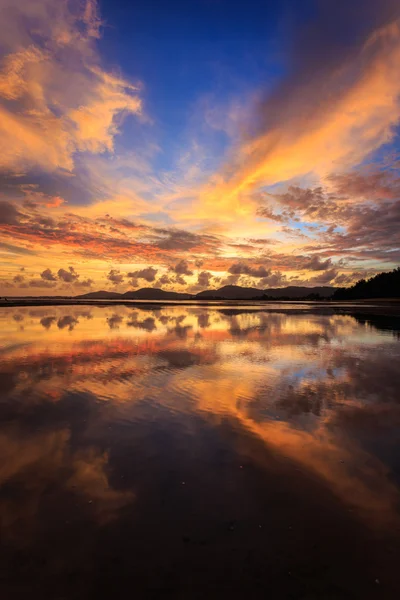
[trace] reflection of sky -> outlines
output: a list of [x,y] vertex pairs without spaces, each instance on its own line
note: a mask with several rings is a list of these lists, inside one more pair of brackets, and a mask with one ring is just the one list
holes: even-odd
[[[400,348],[395,337],[370,325],[365,326],[349,315],[287,314],[283,312],[229,312],[219,308],[179,307],[135,308],[124,306],[87,307],[34,307],[0,311],[1,384],[3,405],[13,413],[17,404],[21,411],[48,411],[48,406],[63,406],[66,397],[91,398],[103,404],[103,417],[112,429],[114,422],[122,422],[131,428],[139,420],[154,421],[154,411],[177,416],[181,421],[198,414],[214,425],[229,420],[243,427],[267,447],[300,465],[322,480],[338,497],[361,511],[379,511],[381,519],[391,518],[397,492],[386,470],[392,465],[379,462],[383,455],[387,461],[389,445],[395,443],[393,428],[400,419],[397,397],[400,381],[398,363]],[[106,473],[108,457],[94,448],[74,458],[79,464],[79,472],[70,476],[83,490],[108,484]],[[97,502],[102,516],[131,500],[112,490]],[[29,443],[38,443],[46,454],[49,443],[28,437],[23,444],[29,454]],[[70,433],[63,433],[61,455],[66,452]],[[372,419],[376,425],[365,430],[365,423]],[[18,434],[13,443],[18,454]]]

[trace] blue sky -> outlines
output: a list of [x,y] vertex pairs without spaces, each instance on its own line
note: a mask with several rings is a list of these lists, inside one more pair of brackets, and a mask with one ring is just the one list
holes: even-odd
[[184,1],[47,0],[2,0],[0,63],[0,289],[17,293],[69,292],[98,286],[121,291],[145,284],[168,289],[196,291],[229,283],[267,288],[291,284],[344,286],[399,264],[400,188],[399,162],[400,76],[400,7],[396,0],[327,0],[245,1],[209,0]]

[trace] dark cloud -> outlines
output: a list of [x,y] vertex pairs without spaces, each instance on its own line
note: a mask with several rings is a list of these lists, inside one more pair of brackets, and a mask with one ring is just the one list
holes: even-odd
[[94,282],[92,279],[88,278],[86,279],[80,280],[76,280],[74,283],[74,287],[79,288],[87,288],[92,286]]
[[18,225],[21,214],[13,204],[7,201],[1,200],[0,203],[0,224],[9,225]]
[[52,273],[51,269],[47,268],[40,275],[43,280],[48,281],[55,281],[57,280],[56,276]]
[[323,260],[318,256],[313,256],[310,260],[305,262],[302,268],[306,269],[311,270],[319,271],[328,269],[332,266],[332,262],[330,258]]
[[163,274],[157,281],[157,286],[160,286],[167,285],[171,284],[171,280],[170,278],[167,274]]
[[270,270],[262,266],[253,266],[250,264],[242,262],[236,262],[229,267],[228,272],[232,275],[247,275],[256,278],[264,278],[270,276]]
[[333,185],[337,194],[347,197],[354,198],[360,198],[368,200],[394,200],[400,198],[400,178],[395,176],[391,171],[385,171],[365,172],[367,173],[354,171],[349,173],[336,174],[332,174],[328,179]]
[[[217,237],[209,235],[201,235],[175,229],[153,228],[136,224],[124,219],[117,221],[113,219],[95,219],[85,218],[72,213],[67,213],[59,220],[51,219],[35,211],[25,215],[23,222],[14,221],[10,216],[6,217],[11,223],[4,224],[0,222],[1,235],[8,237],[14,241],[32,243],[48,249],[52,245],[65,245],[72,249],[78,254],[86,258],[102,258],[106,260],[122,259],[126,261],[131,261],[133,256],[141,257],[147,260],[156,256],[163,260],[169,259],[171,254],[190,251],[214,255],[218,252],[221,242]],[[32,254],[32,252],[16,246],[15,253],[21,253]]]
[[276,288],[282,287],[288,284],[288,280],[284,274],[280,272],[275,272],[262,279],[258,282],[258,286],[260,289],[269,288],[267,287],[273,288],[278,287]]
[[57,285],[51,281],[49,281],[41,279],[33,279],[28,282],[29,283],[24,283],[19,286],[22,288],[30,287],[33,288],[53,288]]
[[205,288],[209,287],[211,281],[213,277],[211,273],[206,271],[203,271],[198,273],[198,277],[197,282],[198,286]]
[[[290,207],[302,220],[315,222],[317,226],[315,233],[320,244],[307,246],[303,249],[317,250],[326,256],[342,255],[351,258],[364,258],[369,260],[390,261],[395,263],[400,260],[399,236],[400,220],[400,196],[390,200],[381,200],[376,203],[369,201],[350,201],[344,183],[350,181],[350,189],[356,182],[360,190],[369,180],[365,177],[361,178],[353,173],[351,181],[346,177],[340,179],[341,195],[336,197],[320,187],[307,189],[291,186],[286,193],[273,196],[277,201]],[[315,270],[328,268],[333,266],[320,258],[313,258],[309,264],[303,256],[293,257],[293,266]],[[386,196],[395,195],[395,186],[385,190]],[[381,199],[383,192],[374,187],[371,196],[376,193]],[[368,194],[364,187],[363,195]]]
[[186,281],[182,275],[178,275],[174,278],[173,283],[175,283],[182,286],[186,285]]
[[331,283],[338,275],[338,270],[334,268],[325,271],[321,274],[316,277],[313,278],[309,283],[318,285],[322,283],[322,285]]
[[149,282],[153,282],[155,279],[158,272],[158,269],[155,268],[150,266],[146,268],[132,272],[128,272],[127,276],[130,278],[135,279],[133,280],[143,279]]
[[58,278],[67,283],[72,283],[76,281],[79,277],[79,274],[75,271],[74,267],[70,266],[68,270],[66,270],[62,268],[58,270]]
[[193,275],[193,271],[190,269],[189,264],[187,260],[182,259],[174,266],[170,269],[178,275],[185,275],[189,276]]
[[115,285],[119,285],[119,284],[123,283],[124,277],[123,273],[122,275],[119,269],[112,268],[107,275],[107,279],[112,283]]
[[20,255],[26,255],[31,256],[35,254],[36,253],[32,250],[28,249],[27,248],[8,243],[0,242],[0,250],[4,250],[8,253]]
[[25,281],[25,277],[22,275],[17,275],[13,278],[13,282],[17,284],[21,284]]
[[294,214],[287,211],[283,211],[282,213],[275,213],[270,206],[265,206],[257,209],[257,215],[275,221],[284,223],[294,216]]
[[156,228],[153,230],[154,242],[154,246],[160,249],[185,252],[189,250],[203,252],[207,251],[215,253],[219,248],[221,244],[220,240],[216,236],[208,235],[202,235],[182,230]]

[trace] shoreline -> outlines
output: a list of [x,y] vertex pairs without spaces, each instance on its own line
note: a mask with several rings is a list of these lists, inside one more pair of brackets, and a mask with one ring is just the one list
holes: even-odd
[[150,308],[173,307],[183,306],[188,307],[202,307],[220,309],[229,308],[234,309],[245,308],[257,310],[284,311],[286,307],[293,307],[289,312],[315,312],[337,314],[345,314],[353,312],[392,316],[400,316],[400,299],[388,299],[354,300],[343,302],[336,301],[284,300],[263,301],[251,300],[130,300],[111,299],[45,298],[16,298],[6,301],[0,300],[0,308],[42,307],[61,306],[128,306],[146,309]]

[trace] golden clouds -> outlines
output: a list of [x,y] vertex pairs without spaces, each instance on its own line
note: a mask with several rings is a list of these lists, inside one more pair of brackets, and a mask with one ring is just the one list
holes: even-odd
[[[11,10],[8,1],[3,0],[4,10],[8,13],[0,31],[3,39],[4,53],[0,76],[0,167],[18,173],[33,167],[39,167],[44,170],[64,169],[73,170],[75,151],[101,152],[113,150],[113,138],[119,131],[116,119],[126,114],[139,114],[141,110],[141,101],[137,95],[137,88],[119,76],[105,72],[100,66],[94,42],[99,35],[100,20],[96,12],[96,3],[90,0],[83,7],[75,6],[73,11],[66,2],[55,3],[48,0],[23,1]],[[6,28],[15,32],[15,38],[3,34]]]
[[260,133],[232,150],[230,158],[221,172],[212,177],[208,185],[199,191],[200,206],[199,214],[204,215],[216,204],[228,220],[247,217],[257,204],[251,193],[261,185],[269,185],[303,176],[311,172],[319,178],[324,178],[332,172],[358,164],[370,153],[391,139],[400,117],[400,22],[396,21],[379,30],[373,32],[359,51],[342,63],[335,64],[329,69],[316,72],[313,77],[282,89],[278,102],[276,97],[266,101],[261,111],[266,122]]

